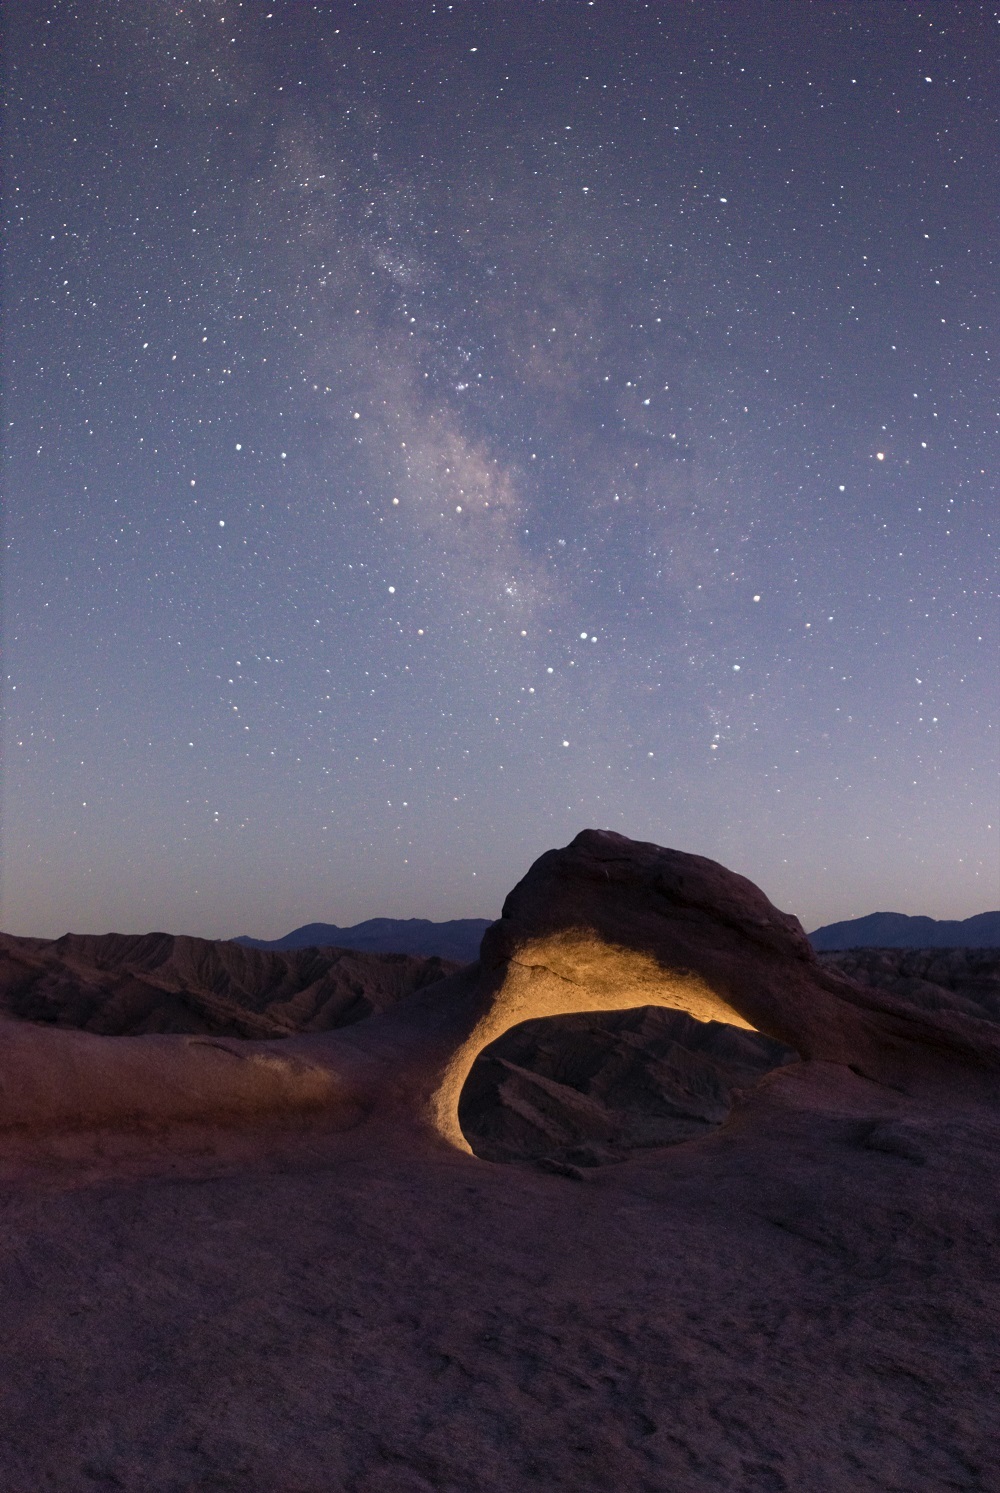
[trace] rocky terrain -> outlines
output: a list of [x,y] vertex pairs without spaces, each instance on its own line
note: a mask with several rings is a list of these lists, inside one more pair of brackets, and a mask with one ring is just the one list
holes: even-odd
[[951,1010],[981,1019],[1000,1022],[1000,949],[978,948],[931,949],[861,948],[842,952],[819,954],[820,963],[859,983],[882,990],[916,1008],[931,1011]]
[[[590,830],[533,865],[486,936],[479,962],[431,983],[386,993],[350,1025],[249,1041],[208,1031],[109,1036],[60,1024],[59,1004],[0,1022],[0,1486],[13,1493],[124,1489],[155,1493],[517,1493],[541,1487],[583,1493],[716,1493],[995,1493],[1000,1486],[1000,1278],[995,1243],[1000,1204],[1000,1034],[972,970],[906,965],[896,992],[876,959],[869,984],[814,956],[800,927],[746,880],[702,859]],[[93,986],[94,952],[6,942],[5,1001],[59,989],[60,969]],[[179,940],[143,974],[232,999],[239,967]],[[461,1127],[478,1106],[480,1156],[470,1154]],[[144,962],[135,956],[102,973],[126,982]],[[338,965],[331,964],[284,998],[294,1000]]]
[[[698,1022],[682,1011],[649,1006],[626,1012],[594,1012],[525,1022],[485,1048],[471,1068],[459,1109],[461,1127],[476,1154],[495,1162],[530,1162],[551,1170],[587,1168],[623,1160],[636,1151],[680,1143],[708,1133],[728,1119],[734,1091],[750,1088],[772,1068],[795,1059],[793,1050],[760,1034],[717,1022]],[[67,937],[51,942],[0,937],[0,1009],[20,1018],[107,1035],[158,1033],[211,1034],[257,1040],[336,1029],[366,1019],[458,969],[441,959],[318,948],[262,954],[237,944],[153,934],[138,936]],[[818,955],[821,964],[927,1011],[953,1010],[1000,1022],[1000,950],[862,949]]]
[[419,958],[403,954],[368,954],[334,948],[310,948],[276,952],[247,949],[234,943],[152,933],[144,935],[67,936],[53,941],[0,936],[0,1010],[18,1018],[110,1036],[162,1033],[217,1035],[261,1040],[334,1029],[360,1021],[454,972],[458,966],[438,958]]

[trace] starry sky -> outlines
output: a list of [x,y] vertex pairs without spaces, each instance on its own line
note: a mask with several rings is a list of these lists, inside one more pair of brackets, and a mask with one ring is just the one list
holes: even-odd
[[4,704],[2,927],[26,935],[160,928],[214,937],[276,936],[310,919],[491,916],[536,855],[593,825],[712,857],[748,876],[808,926],[883,909],[960,918],[997,904],[997,143],[1000,6],[843,0],[434,0],[22,0],[7,10]]

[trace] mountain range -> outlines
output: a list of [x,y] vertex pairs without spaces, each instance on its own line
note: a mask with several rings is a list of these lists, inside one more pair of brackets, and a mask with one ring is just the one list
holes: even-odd
[[1000,911],[989,911],[961,920],[938,920],[923,916],[913,916],[892,912],[879,912],[855,919],[826,925],[809,934],[810,942],[818,952],[868,947],[887,948],[1000,948]]
[[[426,919],[373,918],[347,927],[318,922],[306,924],[273,941],[241,936],[231,941],[243,947],[281,952],[312,947],[334,947],[369,953],[397,953],[469,963],[478,957],[480,941],[492,920],[471,918],[437,922]],[[891,912],[878,912],[859,918],[822,926],[808,936],[817,952],[865,948],[1000,948],[1000,911],[989,911],[961,920],[940,920]]]
[[481,938],[492,920],[471,918],[437,922],[425,919],[373,918],[348,927],[319,922],[306,924],[275,940],[269,941],[243,936],[232,941],[244,947],[282,952],[306,947],[333,947],[371,953],[399,953],[427,957],[436,956],[459,963],[470,963],[478,957]]

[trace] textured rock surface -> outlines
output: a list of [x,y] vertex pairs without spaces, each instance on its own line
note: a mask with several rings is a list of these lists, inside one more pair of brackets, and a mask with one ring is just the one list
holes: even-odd
[[[0,1486],[12,1493],[142,1488],[143,1493],[506,1493],[548,1488],[587,1493],[762,1493],[997,1493],[1000,1458],[1000,1295],[995,1232],[1000,1209],[996,1023],[955,1010],[923,1010],[819,966],[797,928],[747,883],[708,862],[594,833],[540,861],[513,893],[480,963],[351,1026],[275,1042],[199,1036],[104,1037],[10,1020],[0,1030]],[[780,1064],[736,1099],[726,1122],[705,1135],[609,1166],[499,1167],[446,1143],[449,1086],[484,1033],[524,1016],[577,1010],[670,1003],[766,1026],[808,1059]],[[597,1096],[613,1093],[614,1053],[593,1076]],[[614,1041],[627,1044],[628,1012],[610,1024]]]
[[541,1019],[514,1028],[485,1050],[474,1063],[460,1100],[459,1115],[464,1133],[478,1156],[497,1162],[530,1160],[548,1167],[590,1167],[621,1160],[638,1151],[675,1144],[707,1134],[729,1117],[734,1091],[750,1088],[772,1069],[797,1057],[791,1050],[757,1033],[714,1022],[701,1023],[678,1011],[647,1007],[636,1010]]
[[932,949],[863,948],[843,952],[819,954],[821,964],[861,984],[883,990],[896,999],[922,1010],[941,1011],[949,1010],[1000,1023],[1000,949],[976,949],[972,948]]

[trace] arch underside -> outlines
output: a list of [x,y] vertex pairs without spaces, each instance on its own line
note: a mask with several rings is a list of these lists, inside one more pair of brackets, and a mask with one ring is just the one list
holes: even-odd
[[459,1121],[458,1108],[462,1088],[479,1053],[513,1027],[534,1019],[589,1012],[623,1010],[654,1005],[681,1011],[702,1022],[717,1021],[754,1031],[754,1027],[696,971],[665,967],[648,953],[606,942],[593,933],[569,931],[534,940],[520,948],[509,961],[487,1007],[448,1060],[430,1105],[433,1128],[449,1143],[465,1152],[472,1152]]

